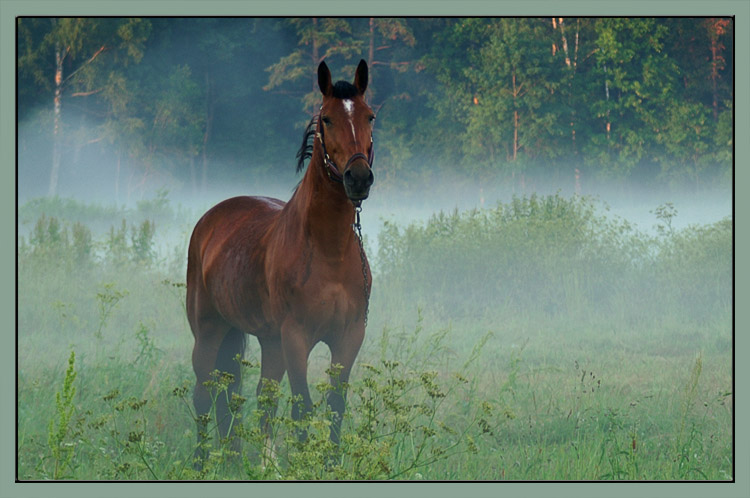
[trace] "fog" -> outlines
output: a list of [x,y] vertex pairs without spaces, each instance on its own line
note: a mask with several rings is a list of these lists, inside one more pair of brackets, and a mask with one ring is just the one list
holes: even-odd
[[[581,122],[573,154],[568,135],[538,154],[522,147],[517,162],[505,127],[504,144],[467,140],[452,149],[428,148],[465,124],[459,119],[444,123],[446,109],[429,108],[437,76],[424,69],[395,70],[384,61],[407,59],[414,47],[394,36],[383,44],[371,81],[376,105],[374,184],[362,206],[361,224],[373,277],[366,336],[352,372],[352,386],[365,385],[371,370],[383,366],[383,388],[371,389],[372,398],[385,403],[401,375],[416,382],[402,401],[409,410],[432,405],[442,413],[423,426],[412,425],[395,451],[399,460],[408,447],[424,453],[423,473],[433,467],[429,427],[446,428],[447,447],[461,479],[518,479],[579,479],[563,469],[596,467],[596,474],[581,474],[583,479],[623,478],[614,467],[634,463],[637,479],[685,479],[699,474],[668,472],[685,466],[687,453],[698,466],[712,458],[723,474],[697,471],[710,480],[730,478],[733,380],[734,241],[731,220],[734,212],[729,143],[718,135],[701,143],[724,154],[693,156],[670,168],[658,158],[621,157],[603,141],[583,145],[600,123]],[[122,478],[123,456],[150,458],[141,448],[167,455],[167,468],[188,467],[195,442],[190,404],[176,408],[175,387],[193,385],[190,354],[194,343],[184,309],[188,240],[197,221],[212,206],[235,195],[267,196],[289,201],[304,172],[296,174],[296,156],[311,110],[306,98],[321,96],[307,76],[268,92],[269,68],[302,46],[290,21],[158,18],[143,59],[122,72],[129,98],[105,100],[94,88],[67,88],[62,103],[62,132],[53,146],[52,92],[42,84],[24,89],[32,73],[20,70],[17,121],[17,369],[19,428],[19,475],[35,476],[52,462],[45,447],[69,352],[75,352],[81,417],[74,422],[87,433],[71,443],[85,464],[89,449],[115,474],[76,469],[75,479]],[[148,403],[130,425],[96,426],[120,416],[107,398],[114,392]],[[316,402],[324,394],[316,381],[326,379],[331,354],[322,342],[310,354],[308,380]],[[464,422],[474,427],[465,433],[483,448],[475,465],[455,440]],[[115,437],[147,431],[158,433],[130,454]],[[411,396],[433,377],[448,386],[444,393],[413,402]],[[335,53],[329,59],[335,79],[352,78],[342,70],[360,55]],[[418,34],[414,61],[431,52],[423,42],[436,41],[429,18]],[[154,124],[160,104],[168,113],[184,113],[169,133]],[[367,400],[352,389],[348,411],[360,413]],[[50,182],[54,146],[59,146],[59,183]],[[249,340],[245,358],[260,360],[259,342]],[[528,137],[545,142],[541,128],[521,127]],[[577,162],[539,163],[539,157],[575,157]],[[473,165],[473,146],[493,151]],[[255,376],[242,386],[249,400],[255,397]],[[486,464],[492,467],[484,474],[461,473]],[[592,164],[593,157],[612,157],[612,164]],[[368,410],[368,421],[388,412]],[[655,453],[658,470],[645,468]],[[690,150],[691,134],[679,146]],[[70,74],[82,58],[65,67]],[[113,63],[100,72],[121,70]],[[661,153],[651,142],[648,155]]]
[[[670,202],[677,211],[671,225],[677,230],[693,224],[709,224],[733,214],[732,186],[716,186],[700,189],[645,185],[634,182],[581,182],[576,186],[572,176],[559,182],[529,178],[524,182],[500,177],[489,179],[458,171],[443,165],[413,163],[413,170],[432,170],[436,173],[415,175],[405,174],[401,177],[388,173],[389,165],[376,157],[373,169],[376,178],[369,199],[363,203],[362,226],[370,247],[376,248],[378,231],[385,220],[403,226],[428,219],[436,213],[495,207],[498,202],[509,202],[513,197],[559,194],[563,196],[583,195],[591,198],[604,216],[624,218],[642,232],[653,233],[658,222],[653,210]],[[153,167],[148,171],[122,163],[118,166],[115,152],[105,147],[99,147],[92,153],[74,152],[75,159],[63,165],[59,188],[59,197],[84,203],[126,210],[164,193],[171,206],[185,215],[184,226],[158,227],[159,231],[168,229],[181,231],[195,223],[202,213],[221,200],[240,195],[261,195],[288,201],[302,176],[294,173],[296,149],[290,149],[284,161],[260,167],[248,158],[246,171],[234,171],[231,182],[226,180],[228,167],[214,161],[211,166],[222,173],[215,179],[209,171],[205,190],[162,172],[168,168]],[[38,152],[45,149],[46,139],[38,128],[39,121],[19,122],[19,143],[17,173],[19,207],[34,199],[45,198],[48,186],[50,162]],[[24,234],[32,220],[21,220],[19,231]],[[288,134],[296,138],[301,133],[293,128]]]
[[[157,227],[157,231],[173,230],[179,233],[189,229],[206,209],[223,199],[238,195],[266,195],[288,201],[299,179],[294,172],[296,153],[308,116],[301,107],[302,97],[311,89],[308,81],[298,78],[293,84],[268,90],[270,67],[301,45],[289,22],[269,19],[196,19],[153,20],[153,32],[140,67],[166,72],[189,65],[188,79],[197,86],[193,94],[181,87],[169,90],[177,96],[191,95],[198,101],[212,102],[213,110],[205,110],[205,103],[193,104],[193,118],[213,115],[211,134],[203,137],[203,154],[159,150],[148,154],[144,160],[128,160],[128,141],[118,144],[100,114],[112,104],[87,104],[85,100],[64,96],[61,161],[57,196],[82,202],[127,209],[163,193],[184,219],[174,221],[181,226]],[[657,220],[652,211],[662,204],[672,203],[677,212],[672,227],[710,223],[732,214],[731,187],[727,179],[722,187],[695,185],[685,190],[634,181],[604,183],[585,176],[575,181],[573,172],[579,165],[546,164],[536,167],[538,177],[480,176],[454,164],[428,163],[428,151],[408,150],[409,159],[393,166],[389,155],[402,153],[392,134],[400,128],[384,126],[392,112],[399,120],[398,106],[429,118],[428,103],[416,88],[437,84],[427,70],[391,71],[381,64],[370,69],[380,127],[389,131],[391,139],[375,128],[375,183],[362,211],[363,229],[371,249],[376,249],[378,231],[385,219],[403,225],[428,219],[434,212],[494,207],[498,203],[533,194],[585,195],[593,197],[604,214],[624,218],[646,232],[653,232]],[[19,205],[47,195],[52,161],[52,94],[28,89],[19,101],[17,176]],[[162,75],[140,74],[142,84],[152,90],[141,96],[133,115],[145,119],[161,95],[157,94],[167,82]],[[352,78],[341,69],[357,60],[332,56],[333,79]],[[23,233],[33,221],[23,219],[19,229]],[[133,140],[150,143],[147,134]],[[554,178],[544,176],[546,171],[556,171]],[[416,45],[416,54],[428,48]],[[378,57],[394,56],[387,50]],[[394,47],[404,43],[393,38]],[[366,20],[349,20],[364,25]],[[562,177],[560,171],[571,171]]]
[[[415,222],[424,222],[437,213],[496,207],[498,203],[505,203],[516,197],[559,194],[565,197],[583,195],[591,198],[602,216],[625,219],[641,232],[654,235],[659,221],[653,211],[670,202],[676,213],[671,222],[674,229],[709,224],[734,214],[731,187],[716,187],[699,190],[638,185],[632,182],[580,184],[576,187],[573,181],[561,182],[528,179],[524,184],[502,178],[490,180],[456,172],[452,174],[438,173],[416,179],[411,175],[381,179],[383,170],[389,167],[376,159],[374,166],[375,180],[369,199],[364,202],[361,216],[363,233],[372,254],[377,252],[378,233],[386,221],[405,226]],[[59,197],[87,204],[114,208],[124,213],[137,207],[138,203],[166,195],[169,205],[179,216],[171,226],[157,226],[159,244],[163,250],[172,250],[172,246],[182,243],[201,214],[220,201],[237,195],[262,195],[289,201],[301,176],[294,173],[294,150],[289,150],[286,162],[258,169],[274,172],[270,174],[256,174],[250,166],[247,172],[237,172],[233,182],[209,177],[204,190],[159,173],[160,168],[154,168],[152,173],[121,164],[116,186],[112,173],[117,170],[116,156],[105,149],[92,158],[82,153],[61,177]],[[40,148],[33,142],[43,140],[34,124],[19,123],[18,187],[18,207],[34,199],[45,198],[49,172],[48,162],[40,161],[36,151]],[[35,220],[21,219],[18,232],[23,235],[32,227]],[[435,171],[443,172],[452,170],[430,164]],[[415,169],[426,170],[425,165],[414,165]],[[115,225],[120,221],[115,219],[110,222]]]

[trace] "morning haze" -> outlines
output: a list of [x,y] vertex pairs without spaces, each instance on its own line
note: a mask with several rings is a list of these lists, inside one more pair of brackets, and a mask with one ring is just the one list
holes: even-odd
[[[546,18],[303,18],[18,18],[18,414],[18,478],[22,480],[344,479],[365,480],[733,480],[733,21],[725,18]],[[294,171],[305,128],[321,102],[314,69],[325,59],[335,79],[350,79],[360,58],[370,65],[367,101],[375,112],[373,186],[362,210],[362,228],[374,279],[365,341],[352,373],[340,447],[328,446],[324,398],[329,358],[325,347],[311,352],[309,380],[315,405],[305,445],[296,441],[288,383],[282,382],[273,433],[277,455],[272,465],[262,462],[255,385],[259,375],[257,342],[248,340],[241,398],[235,401],[242,455],[214,433],[203,470],[192,470],[195,436],[190,358],[193,340],[184,309],[187,244],[195,223],[213,204],[236,195],[265,195],[288,201],[301,178]],[[215,396],[225,393],[217,377]]]

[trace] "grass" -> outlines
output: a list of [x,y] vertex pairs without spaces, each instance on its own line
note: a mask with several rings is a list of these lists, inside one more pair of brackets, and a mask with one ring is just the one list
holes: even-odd
[[[289,384],[271,385],[256,403],[259,347],[251,340],[244,363],[244,390],[233,401],[241,449],[210,432],[216,421],[209,420],[208,460],[201,471],[192,470],[197,431],[192,408],[191,336],[184,314],[183,264],[179,250],[156,252],[153,241],[160,228],[148,220],[121,223],[115,217],[110,232],[95,238],[80,221],[40,216],[34,229],[19,242],[18,478],[22,480],[210,480],[281,479],[304,480],[732,480],[731,222],[674,231],[669,221],[675,214],[669,207],[657,211],[664,228],[657,236],[644,236],[617,220],[601,219],[583,199],[521,198],[492,210],[438,215],[424,225],[385,226],[373,263],[376,273],[367,338],[352,375],[340,448],[330,446],[324,399],[329,358],[324,346],[312,351],[309,379],[316,408],[307,422],[291,421]],[[277,458],[265,464],[261,458],[265,441],[257,426],[263,404],[277,398],[280,408],[273,429]],[[218,373],[212,385],[216,396],[225,395],[227,378]],[[304,445],[295,436],[301,429],[309,434]]]

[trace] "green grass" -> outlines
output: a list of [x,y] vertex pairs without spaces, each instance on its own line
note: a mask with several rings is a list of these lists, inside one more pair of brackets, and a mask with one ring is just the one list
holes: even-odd
[[[273,429],[277,458],[264,466],[260,456],[265,441],[258,429],[259,410],[254,393],[259,372],[257,343],[250,341],[245,363],[243,392],[233,400],[241,449],[212,435],[203,471],[192,470],[197,431],[192,411],[191,335],[184,314],[184,267],[180,247],[161,255],[152,242],[162,227],[113,219],[110,232],[95,238],[80,221],[44,216],[19,244],[18,321],[18,478],[22,480],[347,479],[466,480],[732,480],[731,222],[674,231],[670,227],[671,210],[659,210],[664,227],[657,236],[642,235],[623,222],[597,216],[586,199],[520,198],[491,210],[437,215],[425,224],[385,225],[373,263],[376,272],[367,337],[352,375],[341,447],[329,445],[325,397],[329,352],[321,345],[311,355],[309,379],[316,408],[308,422],[291,421],[289,385],[270,386],[259,404],[277,397],[280,408]],[[224,395],[227,379],[218,375],[213,386],[216,396]],[[303,427],[309,434],[304,445],[295,436]]]

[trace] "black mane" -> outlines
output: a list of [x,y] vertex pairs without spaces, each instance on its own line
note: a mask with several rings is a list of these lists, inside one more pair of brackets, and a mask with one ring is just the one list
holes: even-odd
[[297,163],[296,172],[300,173],[304,168],[306,160],[312,157],[314,142],[318,119],[318,115],[314,115],[311,119],[304,132],[302,145],[296,155]]

